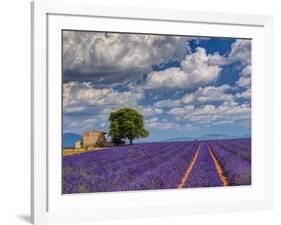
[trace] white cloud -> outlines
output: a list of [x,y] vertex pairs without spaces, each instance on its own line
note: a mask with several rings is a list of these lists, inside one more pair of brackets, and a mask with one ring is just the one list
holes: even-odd
[[69,82],[63,84],[63,98],[64,112],[75,112],[82,111],[89,107],[94,106],[112,105],[114,106],[131,105],[135,105],[137,101],[143,98],[143,93],[135,93],[131,91],[127,91],[119,92],[114,90],[110,88],[104,88],[98,89],[93,86],[90,82]]
[[172,67],[162,71],[154,71],[148,74],[143,87],[146,89],[165,88],[183,88],[187,86],[188,80],[189,79],[187,74],[183,72],[180,68],[176,67]]
[[83,106],[75,106],[69,107],[65,106],[64,109],[64,113],[74,113],[81,112],[87,109],[87,107]]
[[236,61],[240,61],[246,65],[251,64],[251,40],[239,39],[237,39],[231,46],[231,51],[228,56],[228,60],[232,62]]
[[182,104],[181,99],[171,100],[173,99],[169,99],[165,100],[162,100],[158,101],[153,104],[154,107],[161,107],[159,108],[166,107],[174,107],[181,106]]
[[207,54],[205,49],[201,47],[197,47],[195,52],[191,54],[186,55],[184,60],[182,60],[181,65],[182,70],[187,73],[190,74],[195,74],[195,75],[203,72],[205,76],[212,75],[218,71],[220,65],[225,65],[223,64],[227,63],[225,58],[217,53],[213,54]]
[[[244,67],[240,73],[240,77],[236,84],[239,87],[241,87],[245,90],[239,93],[236,93],[236,98],[240,99],[244,99],[246,100],[251,99],[251,41],[249,40],[237,40],[232,46],[232,50],[230,54],[229,53],[229,58],[233,59],[234,60],[240,60],[245,67]],[[251,122],[249,122],[245,124],[249,124]]]
[[180,107],[172,108],[168,113],[176,116],[183,115],[190,113],[192,113],[194,111],[195,107],[192,105],[187,105],[189,106]]
[[137,110],[141,112],[144,116],[149,116],[157,114],[159,114],[163,113],[163,110],[160,108],[155,108],[151,106],[139,106],[141,105],[137,106]]
[[241,72],[241,75],[245,77],[249,77],[251,74],[251,65],[246,65],[248,66],[245,66]]
[[178,121],[185,121],[192,124],[193,126],[218,124],[229,123],[243,123],[246,121],[250,120],[251,112],[251,108],[249,104],[242,104],[240,105],[235,102],[229,102],[225,101],[225,102],[217,106],[211,104],[203,105],[199,107],[189,106],[180,107],[169,110],[169,114],[175,115]]
[[251,88],[247,89],[246,91],[239,93],[236,94],[236,97],[239,98],[250,99],[251,97]]
[[235,95],[225,93],[232,88],[228,85],[225,84],[217,87],[213,86],[200,87],[196,90],[194,92],[188,93],[184,95],[179,99],[172,100],[172,99],[163,100],[155,102],[154,105],[156,107],[166,107],[170,108],[173,107],[177,107],[187,105],[200,103],[200,104],[204,103],[221,101],[225,101],[234,102],[235,100]]
[[243,87],[248,89],[251,85],[251,65],[248,65],[244,67],[240,74],[240,78],[239,79],[236,83],[239,87]]
[[154,65],[166,62],[173,58],[177,58],[180,59],[184,57],[187,51],[188,45],[186,42],[189,38],[183,37],[157,35],[123,34],[115,33],[91,32],[68,31],[63,31],[63,42],[64,70],[75,70],[89,75],[100,72],[113,74],[122,71],[134,71],[150,69],[152,65]]
[[251,97],[251,41],[249,40],[235,40],[237,41],[232,44],[232,48],[231,52],[228,57],[231,60],[239,60],[245,66],[242,70],[239,75],[240,75],[239,79],[236,83],[237,86],[245,89],[245,91],[236,94],[236,97],[242,99],[250,99]]
[[171,88],[169,89],[184,88],[188,89],[191,88],[195,88],[204,86],[216,80],[219,76],[222,70],[222,66],[228,65],[238,61],[241,62],[244,67],[240,74],[241,78],[237,83],[238,86],[248,87],[250,85],[251,67],[251,41],[247,40],[237,39],[231,46],[231,52],[226,56],[222,56],[218,53],[211,54],[207,54],[205,48],[197,47],[195,52],[191,54],[187,54],[180,64],[180,67],[173,67],[166,69],[162,71],[153,71],[148,74],[145,80],[143,87],[146,89],[160,89]]
[[145,121],[148,123],[156,122],[160,120],[156,117],[152,117],[154,118],[151,118]]
[[149,128],[153,128],[161,130],[172,129],[177,129],[181,127],[180,124],[173,122],[165,122],[157,120],[153,121],[150,120],[146,121],[145,126]]
[[145,83],[143,87],[146,89],[169,88],[195,88],[199,86],[205,85],[217,79],[222,69],[218,64],[214,62],[223,61],[223,57],[218,55],[217,53],[214,55],[207,55],[205,49],[198,47],[193,54],[186,55],[185,59],[181,60],[181,67],[174,67],[161,71],[154,71],[148,74],[146,78]]
[[195,91],[189,94],[184,95],[181,100],[184,104],[199,103],[211,102],[218,101],[232,101],[234,100],[234,96],[230,94],[225,93],[232,88],[228,85],[224,84],[224,85],[217,87],[213,86],[209,86],[202,88],[200,87]]
[[247,77],[241,76],[237,82],[236,83],[239,87],[243,87],[246,88],[250,87],[251,83],[251,77]]
[[[86,131],[88,130],[97,129],[104,129],[106,125],[106,120],[103,120],[105,121],[101,123],[101,117],[93,114],[92,116],[84,116],[82,117],[78,116],[74,116],[74,118],[70,116],[64,116],[63,122],[64,132],[64,133],[69,132],[78,133],[76,134],[81,134]],[[101,126],[104,125],[105,125],[105,126]]]
[[189,116],[189,120],[193,122],[202,123],[209,123],[211,124],[215,122],[220,122],[220,123],[232,121],[232,123],[236,123],[242,120],[249,120],[251,111],[250,105],[246,104],[238,105],[233,106],[233,105],[226,102],[225,103],[220,105],[220,106],[207,105],[202,108],[199,108],[193,115]]

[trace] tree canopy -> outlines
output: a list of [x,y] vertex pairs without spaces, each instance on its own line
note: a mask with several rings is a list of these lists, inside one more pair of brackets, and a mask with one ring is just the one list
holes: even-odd
[[149,135],[149,131],[144,128],[144,117],[137,111],[133,109],[129,108],[122,108],[117,110],[110,113],[109,122],[110,120],[109,134],[112,138],[112,141],[118,144],[122,142],[122,139],[128,139],[130,142],[130,144],[133,144],[133,140],[143,138],[148,136]]

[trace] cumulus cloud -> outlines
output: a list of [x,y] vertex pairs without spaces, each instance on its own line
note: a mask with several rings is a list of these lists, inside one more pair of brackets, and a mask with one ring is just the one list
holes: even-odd
[[186,120],[191,123],[195,126],[204,124],[207,125],[222,123],[237,123],[241,122],[242,123],[250,120],[251,108],[249,104],[234,104],[231,102],[225,102],[217,106],[210,104],[199,106],[201,107],[195,107],[189,106],[181,107],[169,110],[169,113],[177,117],[182,120]]
[[251,97],[251,88],[247,89],[246,91],[239,93],[236,94],[236,97],[239,98],[250,99]]
[[187,88],[203,86],[212,82],[216,80],[219,76],[223,66],[239,61],[245,66],[241,72],[239,81],[237,81],[237,85],[243,87],[247,87],[250,85],[251,67],[251,40],[236,40],[231,46],[231,52],[226,56],[222,56],[217,53],[211,54],[207,54],[205,48],[198,47],[193,54],[187,54],[180,64],[180,67],[174,67],[161,71],[154,71],[148,74],[144,84],[144,88],[148,89],[167,88]]
[[108,124],[107,121],[108,118],[103,118],[103,116],[102,115],[98,115],[92,114],[94,115],[84,116],[71,116],[65,115],[63,119],[63,126],[64,132],[71,132],[79,134],[81,134],[86,131],[88,130],[97,129],[105,129]]
[[151,116],[156,114],[160,114],[164,112],[163,109],[159,108],[157,108],[150,106],[139,106],[141,105],[137,106],[137,110],[138,110],[145,116]]
[[[156,35],[127,34],[95,32],[65,31],[63,33],[63,65],[65,71],[73,71],[84,79],[90,79],[96,76],[104,75],[104,79],[107,79],[109,75],[113,75],[120,79],[138,73],[142,74],[151,70],[152,65],[157,65],[168,61],[173,58],[176,59],[181,59],[186,55],[188,46],[187,43],[188,38],[184,37]],[[66,78],[73,78],[72,73],[65,73]]]
[[187,105],[189,106],[179,107],[173,108],[167,113],[172,114],[177,116],[180,115],[184,115],[190,113],[192,113],[194,111],[195,107],[192,105]]
[[[169,88],[194,88],[200,86],[205,85],[212,82],[218,78],[222,69],[221,65],[225,62],[224,58],[217,53],[215,55],[207,54],[205,48],[198,47],[193,54],[188,54],[181,62],[179,67],[174,67],[161,71],[154,71],[148,74],[143,87],[146,89]],[[222,63],[217,63],[220,61]]]
[[247,89],[250,87],[251,83],[251,40],[249,40],[237,39],[231,46],[231,51],[227,57],[230,62],[233,62],[238,61],[242,64],[243,68],[239,75],[240,75],[240,79],[236,82],[237,86],[242,87]]
[[209,86],[202,88],[200,87],[195,91],[189,94],[187,94],[182,97],[182,101],[184,104],[197,103],[202,103],[218,101],[232,101],[234,100],[234,96],[225,92],[231,89],[232,88],[228,85],[224,84],[224,85],[216,87],[214,86]]
[[242,70],[239,75],[240,75],[239,79],[236,83],[237,86],[244,89],[245,90],[239,93],[236,93],[236,98],[240,99],[244,99],[248,100],[251,99],[251,41],[249,40],[238,40],[232,45],[232,50],[229,57],[238,60],[240,60],[244,66]]
[[135,93],[131,91],[126,91],[120,92],[115,90],[111,88],[101,88],[99,89],[94,87],[92,83],[88,82],[68,82],[63,84],[63,99],[64,113],[82,111],[90,107],[104,106],[111,107],[109,106],[135,105],[137,101],[143,98],[143,93],[139,92]]
[[251,65],[249,64],[246,66],[245,66],[241,72],[241,76],[248,77],[251,75]]
[[181,125],[177,123],[173,122],[161,121],[157,118],[152,118],[147,120],[146,119],[146,123],[145,125],[149,128],[154,128],[162,130],[173,129],[177,129],[181,127]]
[[167,99],[165,100],[161,100],[154,103],[153,106],[162,108],[165,107],[174,107],[181,106],[182,104],[181,99],[177,99],[173,100],[171,99]]
[[236,83],[239,87],[243,87],[246,88],[250,87],[251,83],[251,77],[249,77],[241,76],[237,82]]
[[217,107],[213,106],[211,110],[207,114],[205,111],[207,110],[203,110],[208,106],[206,106],[201,110],[199,109],[195,114],[190,116],[190,120],[194,122],[195,121],[196,121],[200,123],[210,123],[227,121],[227,122],[231,121],[232,123],[236,123],[240,121],[250,120],[251,112],[251,108],[249,104],[245,104],[237,105],[234,106],[230,104],[226,103]]
[[229,61],[233,62],[235,61],[239,61],[246,65],[252,64],[251,63],[251,40],[239,39],[237,39],[231,46],[231,51],[227,57]]
[[251,83],[251,65],[248,65],[244,67],[240,74],[240,78],[239,79],[236,83],[237,86],[245,88],[249,89],[248,88],[250,87]]
[[233,95],[226,92],[232,88],[228,85],[224,84],[225,85],[217,86],[208,86],[204,87],[204,88],[200,87],[196,90],[194,92],[188,93],[184,95],[179,99],[172,100],[172,99],[161,100],[154,103],[155,108],[156,107],[160,107],[161,108],[168,107],[168,108],[181,106],[191,104],[200,104],[212,102],[218,102],[218,101],[222,102],[226,101],[230,102],[234,102],[235,100],[235,95]]

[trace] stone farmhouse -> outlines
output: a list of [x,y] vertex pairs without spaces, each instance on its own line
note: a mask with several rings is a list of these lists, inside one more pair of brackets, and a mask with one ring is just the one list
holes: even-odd
[[91,131],[86,131],[83,135],[83,139],[75,142],[75,148],[85,148],[86,150],[90,148],[97,147],[102,147],[106,145],[106,136],[105,138],[106,132],[101,131],[97,130],[93,130]]

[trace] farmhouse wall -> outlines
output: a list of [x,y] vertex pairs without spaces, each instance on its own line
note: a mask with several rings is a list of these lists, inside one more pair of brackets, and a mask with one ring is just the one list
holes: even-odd
[[83,147],[82,142],[81,140],[77,141],[75,143],[75,148],[82,148]]
[[103,145],[104,144],[106,140],[104,135],[105,134],[101,132],[97,132],[93,131],[95,132],[88,132],[84,133],[83,138],[83,146],[87,148],[87,147],[99,145]]

